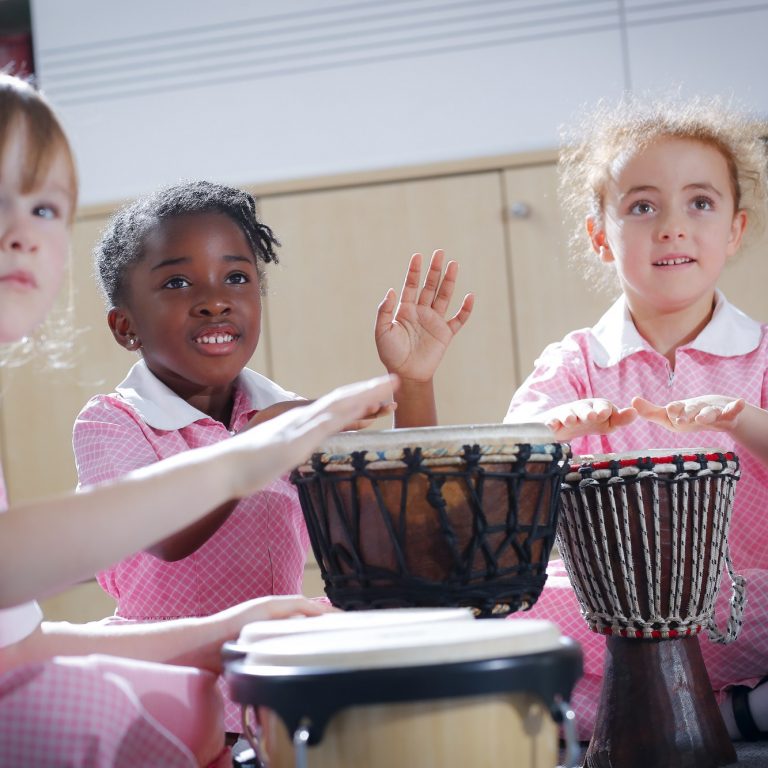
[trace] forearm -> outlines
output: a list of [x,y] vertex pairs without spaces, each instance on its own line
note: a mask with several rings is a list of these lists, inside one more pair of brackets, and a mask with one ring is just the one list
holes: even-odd
[[148,546],[195,521],[207,512],[231,498],[234,485],[229,457],[213,446],[185,453],[131,473],[118,482],[87,488],[83,492],[16,506],[0,516],[0,607],[12,606],[88,577],[128,555]]
[[734,427],[729,432],[736,442],[747,450],[764,465],[768,466],[768,411],[753,405],[747,404],[744,410],[739,416]]
[[433,382],[431,379],[425,382],[401,379],[400,386],[395,393],[394,398],[397,405],[394,415],[394,426],[398,428],[435,426],[437,422],[437,413]]
[[43,622],[36,631],[16,644],[0,649],[0,672],[25,664],[44,662],[56,656],[83,656],[98,654],[155,662],[194,666],[219,672],[221,664],[221,647],[224,641],[236,639],[241,625],[235,621],[236,616],[219,615],[211,617],[180,619],[164,622],[125,624],[107,624],[96,622],[81,625],[64,622]]
[[191,555],[210,539],[226,521],[234,510],[237,504],[236,499],[224,503],[195,523],[149,547],[145,550],[150,554],[166,562],[175,562]]

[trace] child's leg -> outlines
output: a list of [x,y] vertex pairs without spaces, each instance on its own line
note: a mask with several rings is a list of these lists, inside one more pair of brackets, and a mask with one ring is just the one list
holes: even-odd
[[217,685],[218,677],[211,673],[194,668],[138,661],[107,656],[96,655],[77,660],[97,669],[105,675],[117,675],[127,683],[147,714],[181,741],[194,755],[199,765],[207,766],[218,758],[224,747],[224,712],[222,699]]
[[[746,707],[759,732],[768,734],[768,684],[756,686],[768,672],[768,571],[759,569],[741,570],[747,584],[747,599],[740,636],[730,645],[715,644],[702,637],[701,642],[702,654],[714,689],[719,692],[718,696],[725,723],[732,738],[741,738],[747,734],[742,734],[736,722],[738,711]],[[717,603],[715,615],[718,626],[721,630],[725,627],[729,613],[729,591],[726,577],[724,577]],[[734,712],[734,690],[743,686],[754,690],[736,693],[736,712]]]
[[84,659],[67,659],[63,664],[57,660],[19,667],[0,676],[0,754],[6,765],[45,765],[49,768],[126,768],[149,764],[149,759],[165,768],[193,768],[196,762],[192,752],[178,739],[159,725],[144,709],[125,678],[113,673],[105,673]]

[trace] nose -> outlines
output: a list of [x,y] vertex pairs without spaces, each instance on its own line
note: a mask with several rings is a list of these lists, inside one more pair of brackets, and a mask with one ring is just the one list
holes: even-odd
[[202,291],[200,296],[193,308],[193,312],[196,316],[203,317],[216,317],[228,315],[231,311],[231,305],[221,293],[214,288],[209,287]]
[[661,241],[668,242],[685,239],[687,234],[683,215],[676,212],[670,212],[660,217],[659,221],[658,236]]
[[4,217],[1,225],[2,229],[0,236],[0,247],[7,252],[28,253],[33,253],[37,251],[38,247],[38,242],[31,225],[24,221],[19,215],[12,213]]

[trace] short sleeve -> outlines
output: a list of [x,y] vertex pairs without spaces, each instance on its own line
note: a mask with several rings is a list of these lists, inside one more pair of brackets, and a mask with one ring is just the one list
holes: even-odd
[[159,457],[145,433],[145,426],[136,413],[131,407],[110,396],[99,396],[90,400],[77,417],[73,431],[73,447],[78,475],[78,488],[115,479],[137,469],[157,462]]
[[504,421],[508,423],[536,420],[552,407],[587,397],[587,361],[580,345],[567,337],[563,341],[547,346],[535,362],[533,371],[514,394]]

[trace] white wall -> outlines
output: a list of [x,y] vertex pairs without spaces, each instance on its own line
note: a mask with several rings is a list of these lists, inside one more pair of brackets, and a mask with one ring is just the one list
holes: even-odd
[[76,148],[81,172],[83,205],[123,199],[181,178],[202,177],[232,183],[251,183],[546,148],[557,145],[558,128],[581,105],[600,97],[614,98],[627,88],[646,90],[682,84],[687,91],[734,94],[755,110],[768,114],[768,44],[768,2],[717,0],[646,2],[639,0],[324,0],[136,0],[120,3],[90,0],[32,0],[36,62],[41,84],[59,110]]

